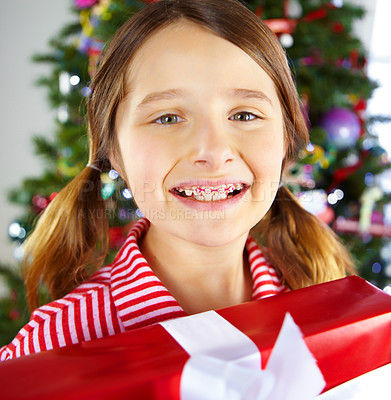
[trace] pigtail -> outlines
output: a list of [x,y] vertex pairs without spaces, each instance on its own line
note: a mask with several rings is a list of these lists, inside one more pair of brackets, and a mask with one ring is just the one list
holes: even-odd
[[266,248],[266,256],[279,273],[284,284],[291,289],[296,289],[344,277],[348,274],[354,274],[354,265],[347,251],[333,231],[318,218],[305,210],[297,201],[293,195],[286,187],[282,186],[278,191],[276,198],[270,210],[255,229]]
[[61,191],[49,205],[40,218],[34,231],[25,242],[25,279],[28,303],[31,311],[39,306],[39,298],[38,291],[41,283],[44,283],[53,299],[61,298],[83,281],[95,270],[102,265],[108,250],[108,225],[104,202],[101,196],[101,190],[100,171],[87,166]]

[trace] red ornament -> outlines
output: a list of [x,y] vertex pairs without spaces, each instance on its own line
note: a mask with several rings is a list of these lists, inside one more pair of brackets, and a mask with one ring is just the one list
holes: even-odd
[[279,35],[280,34],[286,33],[291,34],[295,31],[296,27],[298,21],[293,19],[268,19],[270,20],[265,20],[264,23],[275,33]]
[[8,315],[10,319],[14,321],[19,319],[21,315],[19,310],[15,309],[12,309],[10,310]]
[[51,201],[59,194],[56,192],[54,192],[50,194],[49,199]]
[[340,22],[333,22],[331,26],[333,31],[336,33],[340,34],[340,33],[344,32],[345,28],[343,24]]
[[39,213],[45,209],[49,203],[49,200],[43,196],[38,195],[34,195],[36,196],[33,196],[32,201],[33,210],[37,213]]
[[343,182],[350,176],[352,175],[363,166],[363,161],[361,158],[357,163],[351,166],[346,167],[335,170],[333,176],[333,180],[327,191],[329,193],[336,187],[337,187]]
[[258,6],[255,11],[255,15],[259,17],[261,17],[263,13],[263,8],[262,6]]
[[328,13],[326,8],[322,8],[317,10],[316,10],[306,15],[303,19],[304,22],[312,22],[316,20],[322,19],[326,17]]
[[110,241],[110,248],[117,248],[121,247],[124,242],[125,242],[126,236],[122,227],[116,226],[117,227],[112,227],[109,229]]
[[326,224],[329,225],[332,223],[335,217],[335,213],[333,209],[329,206],[325,208],[325,209],[322,213],[318,214],[317,217]]

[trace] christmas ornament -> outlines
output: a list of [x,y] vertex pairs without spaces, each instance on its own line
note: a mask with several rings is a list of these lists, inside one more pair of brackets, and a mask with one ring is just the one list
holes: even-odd
[[384,219],[383,215],[380,211],[376,211],[376,210],[372,212],[371,219],[371,224],[382,224],[384,223]]
[[315,187],[315,183],[312,171],[313,171],[313,166],[308,164],[302,165],[304,164],[291,162],[287,164],[284,174],[283,180],[290,189],[295,193],[299,193],[304,188],[308,189],[312,189]]
[[289,18],[293,18],[293,19],[301,17],[303,12],[302,6],[298,0],[290,0],[284,10]]
[[126,236],[122,227],[117,226],[109,228],[110,244],[110,248],[117,248],[121,247],[124,242],[125,242]]
[[300,193],[297,197],[299,202],[305,210],[315,215],[328,225],[333,221],[335,215],[333,210],[328,206],[327,201],[327,196],[325,190],[313,190]]
[[99,0],[74,0],[74,2],[75,6],[79,9],[88,8],[92,6],[97,3],[98,3]]
[[359,220],[361,232],[366,232],[371,225],[371,219],[372,213],[375,203],[381,199],[384,194],[382,190],[377,186],[373,186],[365,190],[361,198],[360,220]]
[[69,161],[65,159],[60,159],[57,164],[58,171],[62,176],[69,177],[74,177],[84,168],[79,165],[75,165]]
[[101,194],[103,199],[106,200],[112,196],[115,190],[116,185],[110,176],[109,173],[102,173],[101,176],[101,181],[103,185],[101,190]]
[[306,148],[301,151],[300,156],[301,160],[306,163],[313,165],[317,164],[318,165],[323,169],[327,169],[329,167],[330,163],[329,159],[327,158],[324,150],[321,146],[310,143],[310,144],[306,146]]
[[331,184],[328,189],[328,192],[331,192],[334,188],[338,186],[363,166],[363,161],[360,157],[357,162],[357,163],[354,164],[349,166],[340,168],[335,170],[333,174],[333,179]]
[[49,199],[51,201],[59,194],[56,192],[54,192],[50,194]]
[[115,191],[115,184],[113,183],[108,183],[104,184],[101,190],[101,194],[103,199],[106,200],[112,196]]
[[37,214],[41,212],[46,208],[50,201],[45,197],[40,195],[34,195],[32,199],[32,203],[33,209]]
[[326,113],[321,120],[321,126],[325,129],[329,139],[338,149],[345,149],[355,145],[360,136],[361,127],[359,119],[355,113],[347,109],[341,108],[334,108]]
[[281,44],[284,48],[288,48],[292,47],[294,43],[294,39],[292,35],[287,33],[283,33],[279,38],[279,40]]

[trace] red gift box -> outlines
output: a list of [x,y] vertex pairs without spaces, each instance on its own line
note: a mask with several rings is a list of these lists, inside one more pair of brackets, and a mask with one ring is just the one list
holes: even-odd
[[[267,362],[286,313],[289,312],[303,333],[305,342],[317,360],[326,382],[326,390],[391,362],[391,296],[358,277],[349,277],[342,279],[235,306],[218,311],[219,314],[255,342],[261,353],[263,369]],[[0,364],[1,398],[6,399],[123,399],[179,399],[181,373],[189,356],[161,325],[157,324],[118,335],[7,361]]]

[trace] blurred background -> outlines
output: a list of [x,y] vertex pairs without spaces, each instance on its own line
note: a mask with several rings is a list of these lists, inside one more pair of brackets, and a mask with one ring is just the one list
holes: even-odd
[[[391,115],[391,63],[390,26],[391,2],[387,0],[290,0],[255,0],[246,2],[275,32],[286,49],[297,74],[299,89],[305,110],[311,121],[311,145],[302,153],[299,163],[292,167],[286,180],[305,208],[319,216],[343,237],[360,266],[361,275],[383,289],[391,284],[391,173],[388,166],[391,153],[391,125],[388,120]],[[14,336],[14,331],[28,316],[23,300],[23,287],[19,278],[18,263],[23,256],[21,245],[32,226],[33,220],[46,206],[60,188],[76,174],[85,163],[86,155],[83,121],[73,114],[78,111],[81,99],[88,95],[88,81],[93,73],[102,45],[127,16],[143,5],[142,1],[112,0],[15,0],[3,3],[0,18],[0,41],[1,51],[0,76],[3,76],[0,112],[1,118],[0,175],[0,343]],[[102,177],[108,206],[118,211],[111,225],[111,239],[113,251],[121,244],[126,233],[124,229],[131,216],[139,216],[136,208],[128,203],[129,195],[113,173],[108,172]],[[35,85],[40,78],[41,86]]]

